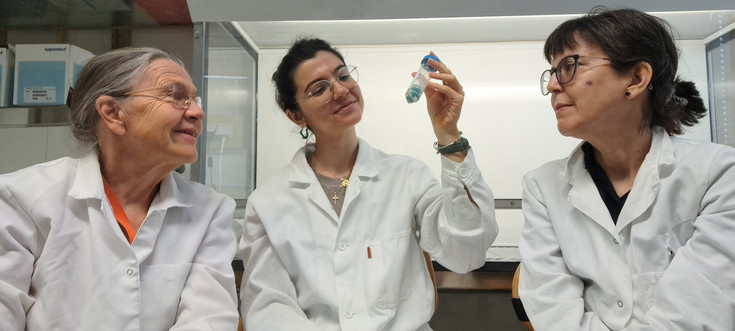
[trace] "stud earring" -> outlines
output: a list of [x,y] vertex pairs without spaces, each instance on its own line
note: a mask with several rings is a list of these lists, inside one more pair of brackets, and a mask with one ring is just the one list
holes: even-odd
[[652,90],[653,90],[653,88],[652,84],[649,84],[647,88],[649,91]]
[[626,91],[625,94],[626,97],[628,97],[632,94],[628,91]]

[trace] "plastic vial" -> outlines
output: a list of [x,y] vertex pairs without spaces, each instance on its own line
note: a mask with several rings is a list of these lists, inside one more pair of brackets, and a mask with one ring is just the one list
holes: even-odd
[[419,68],[417,72],[405,94],[406,99],[408,103],[413,103],[417,102],[420,98],[422,94],[428,83],[429,77],[429,72],[436,72],[436,70],[428,64],[428,59],[433,59],[436,61],[440,61],[437,57],[433,55],[426,55],[422,60]]

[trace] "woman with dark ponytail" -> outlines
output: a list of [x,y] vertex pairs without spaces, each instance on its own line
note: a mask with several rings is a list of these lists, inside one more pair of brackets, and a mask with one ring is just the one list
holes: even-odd
[[596,9],[590,14],[562,23],[546,40],[543,54],[552,66],[541,75],[542,94],[549,94],[560,134],[583,140],[567,158],[548,163],[526,174],[523,180],[523,207],[525,222],[520,239],[521,267],[519,293],[529,319],[537,330],[735,330],[735,149],[714,143],[689,141],[675,136],[699,121],[708,112],[694,84],[677,76],[678,52],[669,27],[665,21],[636,10],[626,9],[614,10]]

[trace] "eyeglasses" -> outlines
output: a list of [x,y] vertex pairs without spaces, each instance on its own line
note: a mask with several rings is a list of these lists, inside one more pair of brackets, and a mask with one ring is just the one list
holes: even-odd
[[[177,107],[187,111],[193,100],[201,109],[202,105],[202,98],[198,96],[191,97],[188,93],[187,89],[182,84],[171,84],[162,86],[137,90],[125,93],[124,95],[127,96],[136,95],[157,98],[164,98],[173,103]],[[140,92],[151,91],[154,90],[164,90],[164,96],[158,96],[138,94]]]
[[[332,100],[334,89],[331,80],[322,79],[311,84],[305,89],[305,96],[307,100],[315,100],[324,104],[328,103]],[[352,89],[358,85],[359,75],[356,67],[352,66],[344,66],[337,71],[335,78],[339,84],[348,89]]]
[[586,56],[582,56],[578,54],[574,54],[563,58],[559,63],[556,68],[548,69],[543,72],[540,79],[540,85],[542,94],[545,96],[549,94],[548,87],[552,74],[555,74],[557,81],[562,85],[568,83],[574,79],[578,66],[578,62],[579,58],[587,58],[612,61],[610,58],[605,58]]

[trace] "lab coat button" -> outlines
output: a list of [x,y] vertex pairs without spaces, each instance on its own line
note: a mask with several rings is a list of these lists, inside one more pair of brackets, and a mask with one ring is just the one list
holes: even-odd
[[350,319],[354,317],[354,314],[352,312],[348,311],[345,313],[345,317],[348,319]]
[[467,171],[467,169],[465,168],[460,168],[458,172],[460,176],[460,177],[464,178],[468,176]]
[[620,242],[616,239],[614,239],[614,244],[618,245],[619,243]]
[[127,274],[128,276],[132,276],[134,272],[135,271],[131,268],[127,269]]
[[617,303],[618,307],[622,308],[623,306],[623,302],[622,301],[618,301]]
[[343,242],[338,245],[338,249],[341,251],[345,251],[348,247],[349,245],[346,243]]

